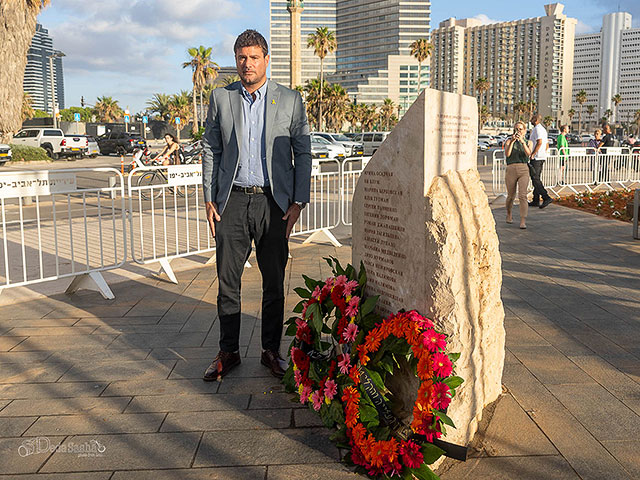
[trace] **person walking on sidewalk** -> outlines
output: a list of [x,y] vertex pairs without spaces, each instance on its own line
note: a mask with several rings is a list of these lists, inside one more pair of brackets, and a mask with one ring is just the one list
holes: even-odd
[[[548,146],[548,138],[547,131],[541,123],[542,117],[538,112],[531,117],[531,122],[534,126],[530,136],[533,151],[530,156],[529,170],[534,189],[532,202],[529,203],[529,206],[537,206],[544,208],[549,205],[552,201],[541,181],[541,173],[547,156]],[[542,198],[542,204],[540,204],[540,198]]]
[[569,147],[566,135],[569,133],[569,129],[568,125],[562,125],[560,128],[560,133],[557,138],[556,143],[560,161],[560,167],[558,175],[558,185],[564,185],[564,172],[566,167],[565,163],[567,158],[569,154]]
[[235,40],[234,51],[239,81],[223,88],[214,89],[211,96],[203,142],[203,188],[207,219],[216,243],[216,262],[219,288],[217,302],[220,329],[219,352],[202,377],[206,381],[219,380],[240,363],[239,344],[241,316],[241,279],[245,264],[255,243],[257,261],[262,277],[261,341],[263,350],[261,360],[274,376],[282,377],[288,365],[279,353],[284,317],[284,278],[289,249],[288,238],[310,196],[311,148],[307,118],[300,94],[267,79],[266,72],[269,62],[268,45],[263,36],[255,30],[246,30]]
[[519,202],[520,224],[520,229],[526,229],[526,219],[528,211],[527,194],[529,179],[528,161],[531,154],[531,149],[529,143],[525,138],[526,130],[526,125],[522,122],[517,122],[514,127],[514,133],[507,141],[505,145],[506,167],[505,181],[508,194],[506,200],[506,209],[507,213],[506,222],[510,224],[513,223],[512,212],[513,205],[517,190]]

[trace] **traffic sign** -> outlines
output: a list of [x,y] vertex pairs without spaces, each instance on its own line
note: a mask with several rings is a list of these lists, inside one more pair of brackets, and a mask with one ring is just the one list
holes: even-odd
[[142,118],[142,122],[145,124],[149,123],[148,122],[148,116],[143,116]]
[[125,116],[124,114],[124,119],[125,123],[130,123],[130,115],[126,114]]
[[81,114],[79,113],[74,113],[74,121],[78,122],[81,121]]
[[175,122],[176,124],[180,124],[180,117],[175,117]]

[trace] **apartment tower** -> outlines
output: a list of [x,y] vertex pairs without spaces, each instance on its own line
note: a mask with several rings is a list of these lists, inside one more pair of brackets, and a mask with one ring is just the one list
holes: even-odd
[[[48,35],[48,30],[38,23],[27,55],[28,59],[24,75],[23,84],[23,90],[31,96],[33,109],[41,110],[51,114],[53,110],[51,79],[51,71],[49,57],[55,53],[52,38]],[[55,94],[55,105],[61,110],[65,108],[62,57],[53,57],[53,90]]]

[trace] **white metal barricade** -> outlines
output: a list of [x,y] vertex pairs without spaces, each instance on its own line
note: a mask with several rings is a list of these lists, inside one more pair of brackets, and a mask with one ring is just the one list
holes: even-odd
[[215,251],[215,246],[210,233],[202,193],[202,164],[163,166],[134,168],[128,178],[131,249],[132,260],[143,265],[158,262],[173,283],[178,283],[170,264],[171,259]]
[[333,244],[337,246],[341,245],[330,230],[340,225],[340,184],[341,166],[338,160],[327,160],[315,165],[312,171],[310,190],[310,202],[301,212],[300,216],[292,231],[291,236],[310,235],[303,243],[308,243],[321,236],[327,239]]
[[5,288],[26,285],[68,277],[75,277],[67,289],[67,293],[72,293],[82,286],[96,286],[105,298],[113,300],[114,296],[100,272],[122,266],[126,260],[127,254],[124,185],[123,177],[117,170],[110,168],[69,169],[9,172],[0,174],[1,237],[0,242],[0,291]]
[[342,207],[341,216],[343,225],[348,226],[352,226],[352,201],[356,186],[361,174],[371,157],[349,158],[343,160],[341,169],[342,173],[341,184],[341,203]]

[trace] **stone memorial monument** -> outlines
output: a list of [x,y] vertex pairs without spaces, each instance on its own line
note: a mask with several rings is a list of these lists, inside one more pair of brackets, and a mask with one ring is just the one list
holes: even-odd
[[[426,88],[418,98],[364,169],[356,187],[353,204],[353,265],[364,262],[368,276],[367,295],[380,295],[379,312],[384,316],[402,309],[415,309],[434,320],[438,329],[449,335],[448,351],[462,353],[457,365],[457,374],[465,379],[447,413],[455,422],[457,429],[448,428],[446,441],[466,445],[475,433],[484,408],[500,395],[505,346],[504,313],[501,298],[501,260],[494,219],[477,168],[478,109],[476,98]],[[395,396],[410,395],[411,386],[396,386]]]

